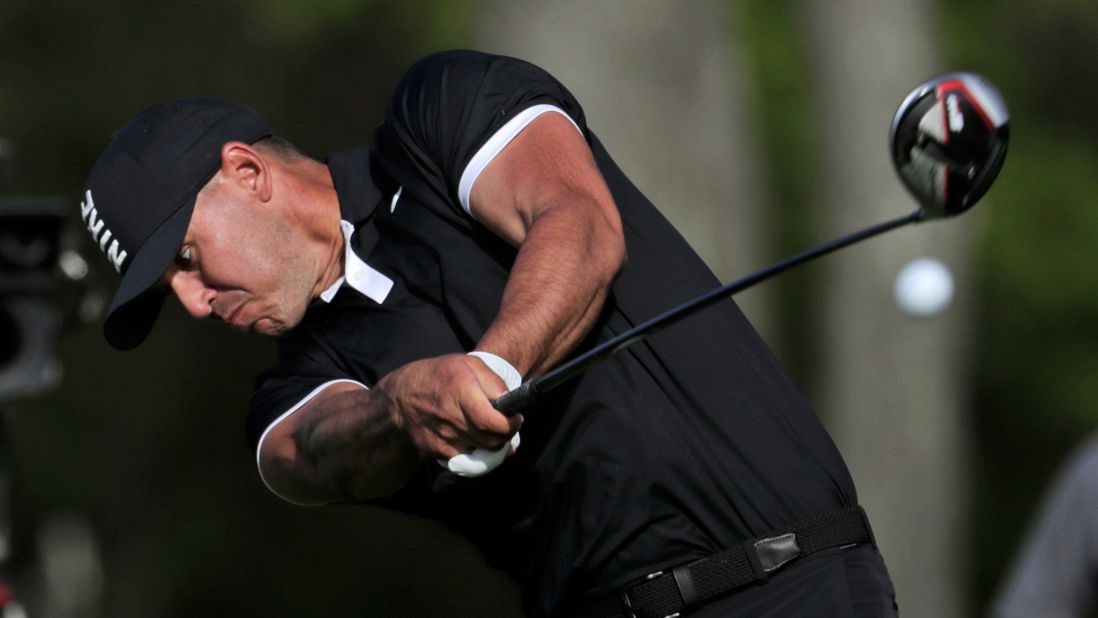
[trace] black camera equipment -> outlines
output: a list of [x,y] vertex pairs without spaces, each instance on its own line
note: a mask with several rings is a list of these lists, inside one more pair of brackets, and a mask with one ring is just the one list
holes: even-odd
[[21,197],[0,197],[0,405],[18,398],[35,394],[56,385],[60,377],[59,364],[55,358],[56,337],[60,327],[59,284],[61,279],[58,275],[65,214],[69,205],[61,198]]
[[71,200],[57,196],[11,195],[10,190],[16,183],[13,161],[14,146],[10,141],[0,138],[0,412],[18,399],[38,394],[58,385],[61,378],[61,367],[55,353],[61,326],[76,317],[81,322],[93,321],[101,309],[102,293],[91,286],[87,263],[77,250],[79,231],[65,222],[74,220],[75,208]]

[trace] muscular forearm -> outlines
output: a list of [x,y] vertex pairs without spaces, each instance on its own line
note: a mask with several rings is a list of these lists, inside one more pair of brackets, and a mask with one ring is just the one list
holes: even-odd
[[626,259],[621,220],[609,190],[581,133],[562,114],[546,113],[530,123],[482,173],[471,191],[471,212],[489,229],[519,248],[497,316],[477,347],[505,358],[528,378],[544,372],[570,351],[590,329],[601,310],[610,284]]
[[360,501],[393,493],[409,480],[419,460],[419,452],[391,414],[382,394],[355,386],[323,395],[290,417],[271,432],[261,456],[265,477],[278,494],[295,502],[303,503]]
[[260,450],[261,471],[273,491],[290,501],[308,504],[355,501],[388,495],[403,487],[411,478],[422,458],[445,459],[480,448],[497,450],[506,445],[521,423],[521,417],[506,418],[492,408],[490,401],[507,391],[501,379],[478,358],[456,354],[415,361],[384,375],[370,391],[351,381],[334,383],[306,405],[270,429]]
[[[600,313],[610,285],[625,260],[624,244],[617,221],[608,219],[598,207],[578,207],[568,204],[562,207],[545,209],[531,225],[521,246],[504,294],[499,314],[478,345],[478,349],[490,351],[508,359],[524,376],[533,377],[544,372],[567,354],[587,333]],[[568,200],[567,195],[555,199]]]

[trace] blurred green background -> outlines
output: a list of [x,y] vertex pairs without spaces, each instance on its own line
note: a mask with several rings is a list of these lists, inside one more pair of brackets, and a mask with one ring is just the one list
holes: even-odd
[[[245,440],[243,422],[253,376],[273,361],[273,345],[187,320],[171,301],[155,333],[139,351],[119,354],[104,343],[98,327],[69,315],[57,346],[64,377],[55,389],[5,405],[6,457],[14,470],[12,555],[6,571],[31,616],[338,615],[515,615],[519,591],[483,565],[472,548],[436,525],[365,507],[298,508],[282,503],[264,490]],[[1098,117],[1091,112],[1098,81],[1098,6],[1082,0],[1058,0],[1035,7],[1017,0],[899,2],[927,15],[927,29],[894,23],[895,32],[925,38],[937,56],[932,69],[977,71],[996,83],[1012,110],[1012,140],[1005,171],[988,197],[987,212],[964,221],[969,247],[949,337],[964,339],[959,477],[937,479],[962,495],[956,526],[956,616],[984,613],[1046,486],[1068,453],[1098,426],[1098,408],[1090,392],[1098,380],[1098,272],[1090,261],[1098,224],[1090,202],[1098,192]],[[6,0],[0,8],[0,136],[15,146],[14,179],[6,194],[65,195],[72,203],[71,225],[80,227],[77,205],[85,176],[114,129],[147,104],[181,96],[219,96],[247,102],[305,151],[318,156],[368,142],[389,91],[405,67],[425,53],[456,46],[494,50],[495,14],[527,11],[523,2],[292,0],[175,3]],[[827,238],[826,151],[819,138],[822,92],[845,89],[855,97],[865,94],[857,74],[821,83],[812,22],[832,10],[826,2],[728,1],[703,3],[595,2],[578,5],[577,24],[605,11],[617,17],[590,38],[617,71],[643,72],[645,62],[622,53],[630,26],[620,16],[673,31],[680,42],[672,52],[692,67],[701,36],[675,20],[678,11],[719,15],[714,36],[727,36],[743,77],[735,97],[756,140],[753,155],[768,224],[753,262],[717,269],[725,278]],[[820,267],[811,266],[772,282],[755,311],[777,353],[815,401],[830,350],[820,348],[821,323],[805,300],[828,294]],[[892,107],[870,125],[878,141],[863,147],[884,160],[887,117],[905,92],[887,92]],[[94,281],[113,291],[114,273],[84,239]],[[564,33],[530,16],[518,35],[553,42]],[[897,581],[902,606],[926,593],[919,584]],[[894,43],[883,33],[858,53],[870,58]],[[898,544],[886,558],[899,562],[919,545]],[[908,88],[931,76],[915,58]],[[588,107],[588,120],[597,132],[604,120]],[[547,58],[526,56],[560,74]],[[704,147],[680,155],[705,158]],[[606,90],[623,87],[604,75]],[[678,171],[696,165],[682,157]],[[872,483],[861,496],[872,503]],[[625,100],[647,93],[620,92]]]

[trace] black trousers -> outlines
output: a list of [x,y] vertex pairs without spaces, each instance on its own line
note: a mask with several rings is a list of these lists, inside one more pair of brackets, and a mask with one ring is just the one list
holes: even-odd
[[752,585],[730,596],[712,601],[687,614],[684,618],[788,618],[796,617],[843,618],[893,618],[899,615],[893,586],[881,555],[869,543],[846,549],[833,548],[796,560],[764,583]]

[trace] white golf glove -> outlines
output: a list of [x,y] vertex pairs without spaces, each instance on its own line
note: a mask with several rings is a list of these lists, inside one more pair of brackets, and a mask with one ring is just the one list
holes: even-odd
[[[506,458],[510,449],[517,449],[521,441],[517,431],[512,439],[500,449],[495,451],[479,448],[469,453],[460,454],[451,458],[447,461],[438,460],[439,464],[453,473],[463,477],[476,477],[484,475],[499,466]],[[518,387],[522,382],[522,377],[516,369],[506,360],[492,353],[480,351],[474,351],[467,354],[479,358],[502,379],[509,391]]]

